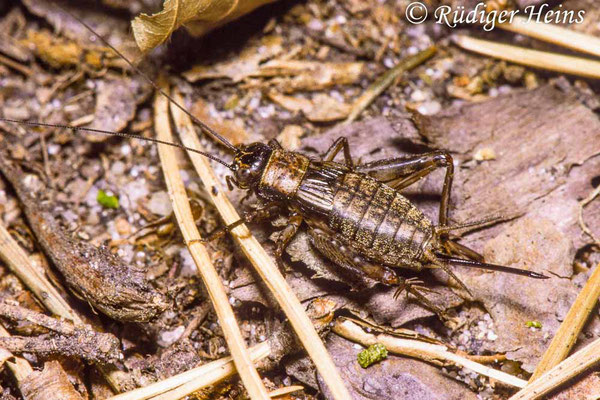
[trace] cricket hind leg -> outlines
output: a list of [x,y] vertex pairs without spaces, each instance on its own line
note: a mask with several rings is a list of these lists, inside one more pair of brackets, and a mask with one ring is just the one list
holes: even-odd
[[460,287],[466,291],[468,295],[472,298],[474,297],[471,291],[461,279],[454,273],[450,267],[444,260],[439,258],[431,251],[428,250],[423,253],[426,260],[436,267],[441,269],[458,283]]
[[287,226],[282,230],[279,237],[276,242],[276,249],[275,253],[278,258],[281,258],[287,246],[293,237],[295,236],[303,221],[302,215],[297,214],[292,214],[289,218],[287,222]]
[[428,299],[423,293],[433,292],[432,290],[424,286],[423,282],[415,278],[406,279],[397,275],[395,271],[390,268],[377,264],[371,263],[353,249],[347,247],[339,240],[321,229],[311,228],[308,232],[310,236],[311,243],[323,256],[338,266],[346,273],[344,277],[348,279],[355,285],[360,284],[365,285],[365,279],[366,277],[389,286],[398,286],[393,298],[397,299],[405,290],[407,295],[412,295],[422,304],[434,312],[442,319],[447,320],[448,316],[443,309],[439,308]]
[[323,161],[332,161],[339,152],[339,151],[343,149],[344,157],[344,162],[347,167],[351,169],[355,168],[353,160],[351,156],[349,144],[347,138],[341,137],[334,142],[326,152],[322,160]]
[[484,263],[484,257],[474,250],[457,242],[449,236],[449,232],[468,228],[473,229],[479,229],[499,222],[506,221],[508,218],[502,215],[495,215],[490,217],[475,221],[452,225],[435,227],[435,232],[448,255],[452,255],[453,254],[466,257],[468,259]]
[[428,175],[435,170],[439,168],[445,168],[446,170],[442,191],[439,212],[439,226],[444,227],[448,225],[448,209],[454,174],[454,167],[452,155],[445,151],[436,151],[409,157],[401,157],[375,161],[355,167],[357,172],[365,173],[387,184],[396,190],[401,190],[413,184]]

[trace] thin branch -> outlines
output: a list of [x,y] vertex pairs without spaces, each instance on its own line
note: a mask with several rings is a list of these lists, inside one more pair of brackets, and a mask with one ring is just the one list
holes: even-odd
[[[181,389],[180,393],[187,391],[183,396],[190,394],[207,386],[212,385],[232,375],[236,372],[235,366],[231,357],[225,357],[155,383],[142,388],[136,389],[110,398],[107,400],[146,400],[165,393]],[[270,352],[270,347],[268,342],[264,342],[250,348],[249,349],[251,359],[256,362],[268,356]],[[182,387],[186,387],[185,391]]]
[[[176,218],[184,239],[206,287],[217,315],[231,354],[241,378],[252,399],[268,399],[268,393],[261,379],[252,362],[221,280],[204,245],[200,242],[201,238],[194,221],[190,205],[180,173],[174,149],[167,146],[159,146],[158,149],[163,171]],[[169,103],[166,97],[157,94],[154,104],[154,110],[155,128],[158,139],[173,142],[169,119]],[[161,83],[161,88],[164,92],[169,90],[167,84]]]
[[[335,399],[344,400],[351,398],[337,369],[304,309],[274,262],[244,224],[232,229],[232,235],[244,253],[253,265],[283,310],[303,345],[329,388]],[[189,152],[188,153],[212,200],[226,224],[230,224],[239,220],[240,216],[226,196],[222,186],[215,174],[207,159],[197,154]],[[171,107],[171,112],[182,142],[185,146],[201,150],[202,147],[190,119],[175,107]],[[177,94],[175,98],[182,102],[182,96]]]
[[364,346],[368,346],[377,343],[383,344],[389,352],[419,359],[439,366],[449,363],[470,369],[478,374],[487,376],[491,378],[509,385],[521,388],[525,386],[527,382],[521,379],[478,363],[449,351],[446,346],[415,340],[399,338],[386,334],[376,334],[367,333],[358,325],[348,319],[337,319],[332,329],[335,333],[349,340],[359,343]]
[[454,43],[463,48],[477,53],[536,68],[544,69],[596,79],[600,78],[600,62],[582,58],[541,51],[528,49],[521,47],[497,43],[489,41],[472,38],[464,35],[453,36]]
[[600,294],[600,265],[598,265],[578,295],[543,356],[530,380],[532,382],[537,379],[543,374],[561,362],[569,353],[575,343],[586,321],[592,312]]
[[372,84],[364,92],[354,103],[348,117],[343,124],[348,124],[354,121],[360,114],[364,110],[382,93],[401,75],[405,72],[415,68],[433,56],[437,50],[434,45],[414,55],[402,60],[395,66],[384,73]]
[[66,319],[69,319],[76,323],[81,323],[80,319],[61,296],[56,288],[42,275],[38,271],[32,264],[28,256],[24,251],[11,236],[4,226],[0,223],[0,257],[14,274],[33,292],[36,297],[49,311]]
[[[19,357],[14,357],[14,359],[5,363],[11,371],[17,383],[24,381],[34,370],[26,359]],[[10,338],[11,336],[9,332],[0,323],[0,337],[5,338]]]
[[573,354],[529,384],[510,398],[509,400],[532,400],[540,398],[552,391],[562,384],[592,367],[600,362],[600,338],[596,340],[584,348]]
[[72,357],[77,356],[102,365],[114,362],[122,358],[119,340],[110,333],[96,332],[91,326],[83,324],[76,326],[66,320],[60,320],[29,309],[4,302],[0,302],[0,316],[19,322],[27,321],[55,332],[50,334],[31,337],[14,336],[0,339],[0,346],[12,352],[17,353],[29,352],[44,355],[50,355],[59,354]]
[[578,218],[579,224],[583,232],[587,234],[592,240],[596,245],[600,247],[600,238],[596,237],[594,233],[588,227],[584,220],[583,213],[584,208],[590,203],[597,197],[600,196],[600,185],[592,191],[588,197],[582,200],[579,204],[579,211]]
[[594,55],[600,56],[600,38],[578,32],[559,26],[552,24],[544,24],[531,21],[527,18],[519,16],[515,16],[512,23],[504,23],[496,25],[500,28],[513,32],[532,37],[564,47]]

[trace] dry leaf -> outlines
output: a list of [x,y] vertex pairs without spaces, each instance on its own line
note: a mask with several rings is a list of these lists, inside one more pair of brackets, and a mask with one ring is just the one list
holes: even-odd
[[192,106],[191,110],[192,114],[200,120],[205,122],[209,127],[218,132],[228,140],[235,145],[245,142],[249,136],[245,129],[242,121],[238,119],[233,121],[225,120],[220,116],[213,106],[199,99]]
[[151,50],[165,41],[179,27],[184,26],[194,35],[201,35],[214,28],[239,17],[262,5],[274,0],[260,0],[256,1],[244,0],[165,0],[162,11],[152,15],[141,14],[132,21],[133,34],[140,49],[144,52]]
[[344,85],[356,83],[360,79],[364,72],[364,63],[360,62],[327,62],[325,63],[312,61],[286,60],[277,59],[268,62],[263,65],[255,76],[270,77],[286,77],[283,79],[273,81],[284,91],[288,93],[299,90],[320,90],[337,85]]
[[33,49],[38,57],[51,66],[57,68],[65,66],[80,66],[82,62],[95,69],[101,69],[108,66],[123,68],[127,68],[127,64],[121,59],[116,57],[113,51],[107,48],[95,46],[83,46],[76,42],[71,40],[66,40],[53,36],[51,32],[45,30],[37,31],[31,29],[27,31],[27,37],[19,42],[22,44]]
[[300,138],[304,132],[301,126],[295,125],[287,125],[277,137],[277,141],[281,144],[284,149],[291,151],[297,150],[300,146],[301,142]]
[[139,51],[131,40],[128,30],[128,24],[121,18],[115,15],[110,15],[96,7],[82,7],[76,2],[60,2],[60,8],[54,2],[46,0],[23,0],[23,3],[29,12],[46,20],[53,27],[55,32],[76,41],[88,44],[96,44],[97,40],[73,15],[82,20],[88,25],[100,36],[124,53],[131,59],[136,59],[140,56]]
[[269,98],[282,107],[294,112],[302,111],[309,120],[315,122],[328,122],[343,119],[347,116],[351,108],[350,104],[342,103],[330,96],[323,94],[318,94],[311,100],[299,97],[286,96],[271,91]]
[[[96,103],[94,113],[94,120],[88,127],[113,131],[119,131],[125,128],[130,121],[134,118],[138,104],[144,102],[151,93],[150,86],[143,78],[137,76],[132,78],[124,77],[112,77],[109,79],[97,80]],[[107,139],[107,136],[101,135],[90,134],[86,136],[89,141],[96,142],[101,142]]]
[[204,79],[225,78],[238,82],[249,76],[257,74],[261,63],[279,54],[283,51],[282,44],[282,38],[279,36],[266,36],[256,45],[249,46],[231,60],[217,63],[209,66],[201,65],[196,66],[182,74],[188,81],[193,82]]

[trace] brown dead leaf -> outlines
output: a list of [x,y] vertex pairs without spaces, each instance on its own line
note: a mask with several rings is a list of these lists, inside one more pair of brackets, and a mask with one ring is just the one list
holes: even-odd
[[35,371],[27,376],[20,384],[19,387],[24,397],[30,399],[40,399],[44,398],[49,399],[83,400],[83,397],[78,393],[70,382],[68,376],[63,369],[58,361],[50,361],[45,363],[43,371]]
[[194,35],[199,36],[216,27],[222,25],[247,13],[264,4],[275,0],[260,0],[256,1],[244,0],[165,0],[162,11],[152,15],[140,14],[131,23],[135,40],[142,52],[148,52],[165,41],[179,27],[184,26]]
[[82,62],[94,69],[100,69],[109,66],[123,68],[128,68],[125,61],[116,57],[113,51],[107,48],[95,46],[83,46],[74,41],[61,39],[53,36],[51,32],[44,30],[38,31],[31,29],[27,31],[27,36],[20,43],[34,50],[37,56],[54,68],[58,68],[66,66],[80,66]]
[[60,8],[54,3],[46,0],[23,0],[23,3],[31,13],[47,20],[56,32],[73,40],[88,44],[97,44],[97,39],[78,21],[74,18],[69,13],[74,15],[82,20],[88,25],[100,36],[124,53],[131,59],[139,58],[139,50],[131,39],[127,22],[115,15],[108,14],[100,9],[92,7],[82,7],[73,2],[58,1]]
[[235,145],[246,142],[249,136],[242,121],[238,119],[231,121],[223,119],[214,108],[213,106],[199,99],[192,106],[191,113],[200,120],[205,122],[209,126]]
[[[145,79],[136,76],[131,78],[125,77],[110,76],[96,81],[96,103],[94,113],[94,119],[89,127],[99,129],[114,131],[119,131],[125,128],[130,121],[134,118],[137,105],[145,101],[151,92],[151,88]],[[86,137],[93,142],[101,142],[106,140],[107,136],[101,135],[91,134]]]
[[362,77],[365,72],[364,62],[323,62],[294,60],[276,59],[268,62],[263,65],[254,76],[263,77],[279,77],[271,82],[283,91],[287,93],[300,90],[310,90],[312,91],[325,89],[337,85],[343,85],[354,84]]
[[[477,276],[462,274],[465,283],[474,292],[474,297],[482,302],[494,320],[497,339],[493,345],[493,351],[506,353],[509,359],[521,361],[523,369],[531,372],[546,349],[577,294],[577,287],[568,278],[572,273],[571,261],[575,252],[571,242],[551,221],[544,219],[521,218],[497,237],[487,242],[484,252],[486,260],[493,263],[524,269],[534,269],[551,277],[547,280],[537,280],[520,276],[497,273],[481,273]],[[536,321],[541,323],[541,329],[527,327],[527,321]]]
[[291,151],[296,151],[300,146],[301,142],[300,138],[304,132],[301,126],[295,125],[287,125],[277,137],[277,141],[281,144],[284,149]]
[[300,97],[287,96],[274,92],[270,92],[268,96],[271,100],[287,110],[294,112],[302,111],[308,120],[315,122],[329,122],[344,119],[350,111],[351,105],[343,103],[328,95],[324,94],[316,94],[312,100]]
[[198,65],[183,73],[183,75],[188,81],[193,82],[205,79],[228,78],[235,82],[238,82],[249,76],[256,74],[259,69],[261,63],[279,54],[283,51],[281,36],[266,36],[258,43],[245,48],[242,52],[231,59],[208,66],[202,65]]

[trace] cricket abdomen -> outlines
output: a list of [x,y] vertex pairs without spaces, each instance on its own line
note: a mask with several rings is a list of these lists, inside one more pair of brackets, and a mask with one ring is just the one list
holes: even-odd
[[420,268],[424,249],[428,246],[433,235],[433,225],[425,215],[396,190],[364,174],[347,173],[335,184],[333,205],[328,223],[330,228],[340,235],[340,239],[368,258],[386,265],[398,267]]

